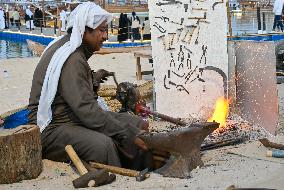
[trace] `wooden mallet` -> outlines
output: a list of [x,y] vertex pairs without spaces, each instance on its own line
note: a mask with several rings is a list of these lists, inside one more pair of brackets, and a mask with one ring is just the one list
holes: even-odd
[[88,173],[88,171],[84,165],[71,145],[67,145],[65,148],[66,151],[81,176],[78,178],[72,181],[74,187],[77,188],[94,187],[107,184],[112,182],[115,180],[116,176],[113,174],[111,174],[109,175],[108,171],[103,169],[104,170],[90,171]]

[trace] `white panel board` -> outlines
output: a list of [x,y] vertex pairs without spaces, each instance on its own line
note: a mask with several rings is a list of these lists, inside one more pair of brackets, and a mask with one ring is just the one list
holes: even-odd
[[216,100],[219,96],[226,96],[228,68],[227,41],[226,37],[227,33],[227,22],[226,3],[222,1],[190,0],[149,0],[149,11],[151,27],[152,41],[152,52],[154,64],[154,70],[156,101],[156,108],[159,112],[176,117],[189,117],[189,115],[199,118],[207,117],[207,112],[213,108]]

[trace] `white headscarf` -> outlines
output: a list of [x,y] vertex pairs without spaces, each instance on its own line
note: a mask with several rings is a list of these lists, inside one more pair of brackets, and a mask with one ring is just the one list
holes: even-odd
[[[43,84],[40,98],[39,103],[37,115],[37,124],[40,128],[41,133],[45,128],[52,120],[52,113],[51,106],[55,96],[62,67],[65,62],[70,55],[81,45],[84,32],[85,32],[85,26],[95,29],[103,22],[106,21],[109,23],[112,19],[112,15],[103,9],[99,6],[92,2],[88,2],[78,5],[71,13],[69,22],[67,28],[73,27],[71,36],[70,41],[66,42],[63,46],[56,50],[48,66]],[[64,36],[61,36],[50,43],[45,50],[45,51],[53,44],[62,38]]]

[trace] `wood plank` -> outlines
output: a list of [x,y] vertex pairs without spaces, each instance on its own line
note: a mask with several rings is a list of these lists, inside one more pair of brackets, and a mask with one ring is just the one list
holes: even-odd
[[152,57],[152,51],[150,50],[143,50],[139,51],[135,51],[134,53],[134,57],[140,57],[147,58],[151,59]]

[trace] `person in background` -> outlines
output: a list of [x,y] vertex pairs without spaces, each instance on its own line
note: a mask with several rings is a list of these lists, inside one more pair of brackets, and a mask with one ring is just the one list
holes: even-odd
[[26,29],[34,29],[33,14],[30,9],[29,7],[28,7],[25,12],[25,19],[26,25]]
[[63,8],[60,13],[61,28],[61,31],[66,31],[66,26],[67,14],[65,10]]
[[38,8],[36,8],[34,15],[34,25],[38,27],[40,27],[41,22],[43,18],[43,14],[41,10]]
[[17,9],[15,9],[12,16],[16,27],[19,27],[21,25],[20,22],[20,15]]
[[8,12],[10,23],[11,27],[12,26],[14,25],[14,21],[13,16],[12,16],[14,12],[14,8],[11,8]]
[[130,37],[130,33],[131,27],[130,29],[131,23],[127,15],[128,14],[125,14],[123,15],[126,22],[126,31],[125,29],[126,33],[126,38],[128,39],[132,38]]
[[140,30],[140,20],[138,16],[137,16],[135,12],[132,12],[132,19],[131,26],[132,38],[133,42],[135,40],[139,40],[141,39]]
[[151,40],[150,24],[149,18],[147,17],[145,17],[145,21],[143,23],[143,28],[142,26],[143,34],[143,40]]
[[1,30],[5,29],[5,13],[2,7],[0,5],[0,28]]
[[281,19],[282,21],[282,12],[284,4],[284,0],[275,0],[274,3],[273,7],[274,19],[273,27],[272,31],[276,31],[276,27],[281,30],[282,33],[283,31],[283,25]]
[[128,36],[127,37],[128,29],[127,27],[128,25],[127,21],[128,23],[127,17],[126,19],[123,13],[120,14],[119,23],[118,39],[119,42],[126,41]]
[[4,15],[5,25],[5,29],[8,29],[9,25],[9,20],[8,17],[9,19],[9,14],[7,10],[6,13],[4,9]]
[[[20,21],[22,17],[24,20],[25,16],[25,9],[22,8],[24,7],[19,7],[18,10],[20,17]],[[21,22],[20,23],[21,25]]]

